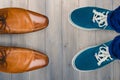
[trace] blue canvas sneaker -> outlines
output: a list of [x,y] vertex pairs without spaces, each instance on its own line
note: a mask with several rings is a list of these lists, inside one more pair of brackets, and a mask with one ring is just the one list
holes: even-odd
[[120,6],[114,10],[113,11],[101,8],[95,7],[87,7],[79,8],[74,10],[70,13],[69,20],[71,23],[72,24],[77,27],[82,29],[89,30],[96,30],[100,29],[105,30],[115,30],[116,32],[120,32]]
[[95,46],[91,47],[88,48],[78,52],[73,58],[72,63],[72,64],[74,68],[74,69],[78,70],[87,71],[98,69],[103,67],[107,65],[115,60],[119,60],[120,58],[120,36],[115,37],[113,40],[107,42],[100,45]]

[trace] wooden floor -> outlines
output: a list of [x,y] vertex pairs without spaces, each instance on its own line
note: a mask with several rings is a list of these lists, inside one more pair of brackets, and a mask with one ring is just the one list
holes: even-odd
[[9,7],[18,7],[27,9],[41,13],[47,15],[49,18],[49,24],[48,28],[45,29],[37,32],[27,34],[13,35],[0,35],[0,45],[4,46],[13,46],[30,48],[41,51],[45,53],[49,56],[50,61],[48,66],[45,68],[30,72],[19,74],[14,74],[0,73],[0,80],[120,80],[120,62],[116,61],[105,67],[96,71],[88,72],[78,72],[74,70],[71,64],[71,61],[73,57],[78,51],[87,47],[102,43],[112,39],[119,34],[115,33],[117,32],[109,31],[86,31],[73,27],[68,21],[68,16],[71,10],[72,10],[78,7],[91,6],[95,6],[104,8],[112,10],[119,6],[120,4],[120,0],[0,0],[0,8]]

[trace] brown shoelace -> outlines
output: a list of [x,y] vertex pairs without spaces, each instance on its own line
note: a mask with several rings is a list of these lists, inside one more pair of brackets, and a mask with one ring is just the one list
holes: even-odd
[[2,13],[0,16],[0,21],[2,25],[1,24],[0,31],[5,29],[6,25],[6,20],[7,16],[4,16]]
[[0,13],[0,24],[1,22],[0,31],[1,31],[5,30],[6,27],[10,28],[7,26],[7,24],[6,20],[8,15],[6,11],[4,12],[5,11],[1,12]]
[[7,65],[6,60],[6,51],[4,49],[0,49],[1,56],[0,57],[0,63],[2,66],[6,66]]

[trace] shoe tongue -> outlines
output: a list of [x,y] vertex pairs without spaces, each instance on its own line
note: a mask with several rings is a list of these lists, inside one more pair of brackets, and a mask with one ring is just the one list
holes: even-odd
[[108,25],[112,27],[115,31],[120,33],[120,5],[119,7],[112,11],[108,14],[108,20],[107,18],[108,22]]
[[109,49],[110,55],[118,59],[120,59],[120,36],[116,36],[118,37],[115,37],[113,41],[111,43],[109,47]]

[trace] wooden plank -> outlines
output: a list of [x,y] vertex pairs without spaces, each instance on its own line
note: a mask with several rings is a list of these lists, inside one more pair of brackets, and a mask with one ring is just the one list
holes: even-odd
[[120,6],[120,0],[114,0],[116,1],[112,1],[113,7],[113,9],[115,9]]
[[[26,40],[27,36],[26,38],[27,34],[18,34],[20,35],[16,34],[11,35],[12,38],[11,39],[11,44],[12,46],[23,47],[28,47],[26,42],[29,42],[27,41]],[[12,7],[17,7],[27,9],[28,7],[28,0],[15,0],[17,1],[13,0],[12,1]]]
[[10,7],[11,6],[11,2],[13,1],[10,0],[0,0],[0,8]]
[[120,2],[120,0],[113,0],[115,1],[109,0],[103,0],[105,1],[97,0],[73,0],[69,1],[65,0],[47,0],[49,1],[43,0],[38,1],[28,0],[16,0],[18,1],[12,0],[0,0],[0,8],[13,6],[11,7],[19,7],[32,10],[33,11],[44,14],[48,16],[50,21],[49,24],[48,28],[45,29],[37,32],[27,34],[15,35],[0,35],[1,39],[0,41],[0,45],[5,45],[31,48],[45,53],[49,55],[50,61],[48,67],[30,72],[27,73],[15,74],[0,73],[0,80],[39,80],[37,79],[46,80],[118,80],[120,79],[119,75],[120,75],[119,69],[120,69],[119,61],[115,61],[115,62],[101,69],[95,71],[89,72],[83,73],[85,72],[78,72],[73,69],[71,63],[71,61],[73,57],[78,51],[90,46],[103,43],[114,38],[117,34],[116,32],[112,31],[102,31],[104,30],[96,31],[87,31],[76,28],[71,25],[68,21],[68,14],[74,9],[78,7],[93,6],[101,7],[103,8],[110,9],[114,9],[119,6]]
[[62,44],[61,27],[62,26],[61,21],[61,4],[62,6],[61,0],[47,0],[46,3],[46,13],[48,16],[50,21],[49,24],[48,28],[46,30],[46,53],[48,53],[50,60],[49,64],[47,69],[48,69],[47,71],[49,75],[48,74],[47,80],[63,80],[62,77],[63,79],[62,75],[63,75],[62,67],[64,64],[62,63],[63,59],[62,48],[61,49]]
[[[11,45],[13,46],[22,47],[26,47],[27,43],[26,45],[26,35],[24,34],[19,35],[17,34],[13,34],[15,35],[11,35]],[[27,0],[12,0],[12,7],[16,7],[23,8],[27,9],[28,4]],[[28,73],[14,74],[12,74],[11,79],[12,80],[29,80],[29,71]]]
[[[40,51],[45,52],[43,53],[47,52],[45,50],[45,40],[46,42],[45,38],[46,39],[45,35],[46,37],[45,33],[46,29],[45,29],[38,31],[34,33],[30,33],[32,34],[27,36],[27,40],[28,40],[30,41],[26,44],[30,45],[28,46],[31,47]],[[33,0],[29,0],[29,7],[27,7],[31,10],[45,15],[46,11],[45,13],[46,9],[46,7],[45,3],[46,5],[46,0],[35,1]],[[40,79],[43,80],[47,80],[47,67],[42,69],[41,69],[30,72],[30,80],[36,80]]]
[[[8,35],[2,34],[1,36],[0,34],[1,39],[0,40],[0,45],[4,46],[8,46],[11,45],[10,37],[12,36]],[[11,7],[11,0],[0,0],[0,8],[2,8]]]
[[29,73],[21,73],[17,74],[12,74],[11,79],[12,80],[29,80]]
[[[29,47],[39,50],[43,52],[45,52],[45,30],[47,29],[44,29],[42,30],[28,34],[26,35],[27,39],[26,37],[26,43],[27,43]],[[32,0],[29,0],[29,2],[28,6],[29,4],[28,9],[41,14],[45,15],[45,0],[37,1],[36,2]],[[34,3],[34,4],[33,5],[33,3]],[[30,42],[27,42],[28,41]]]
[[[0,35],[0,45],[5,46],[10,45],[10,40],[9,42],[10,38],[9,40],[10,36],[8,35]],[[0,8],[10,7],[11,5],[11,0],[0,0]],[[11,74],[5,73],[0,72],[0,80],[11,80]]]
[[[119,72],[120,68],[120,61],[115,61],[113,64],[112,68],[111,69],[111,76],[113,80],[119,80],[120,79],[119,74],[120,76],[120,70]],[[112,4],[112,10],[113,10],[120,6],[120,0],[116,0],[112,1],[113,6]],[[118,33],[118,35],[119,35],[119,34]]]
[[[5,46],[10,46],[11,45],[11,41],[10,40],[11,36],[9,35],[2,34],[1,36],[0,34],[1,39],[0,40],[0,45]],[[0,8],[2,8],[11,7],[12,1],[10,0],[0,0]]]
[[72,61],[73,56],[76,54],[77,48],[77,43],[76,41],[77,35],[75,35],[78,31],[78,29],[74,27],[73,28],[73,24],[72,26],[67,19],[68,19],[69,15],[71,12],[73,10],[78,7],[78,2],[80,1],[76,0],[77,1],[72,0],[68,2],[67,0],[62,0],[62,4],[63,2],[62,7],[62,38],[63,46],[62,44],[63,58],[62,56],[63,63],[62,61],[63,67],[62,65],[63,73],[62,72],[63,79],[61,80],[78,80],[79,78],[79,72],[75,71],[73,68],[71,63]]
[[0,80],[11,80],[11,74],[7,73],[4,73],[0,72]]
[[15,0],[17,1],[13,0],[12,0],[11,4],[12,2],[12,7],[15,7],[26,8],[28,7],[28,3],[27,5],[28,1],[29,0]]
[[[96,45],[96,31],[86,31],[88,32],[87,36],[88,34],[87,39],[88,39],[87,42],[87,44],[88,42],[87,47],[90,46]],[[85,78],[88,78],[85,80],[97,80],[97,71],[95,70],[96,71],[88,72],[85,74]],[[85,1],[88,3],[86,6],[95,6],[95,0],[90,1],[92,0],[90,0]],[[88,77],[86,77],[87,74]],[[82,46],[81,45],[81,47],[82,47]]]
[[[88,47],[92,46],[96,44],[96,34],[95,36],[96,31],[93,30],[93,31],[80,30],[77,34],[78,34],[77,44],[79,45],[79,50],[81,50]],[[85,72],[80,72],[79,75],[79,79],[88,80],[97,80],[96,74],[97,76],[97,71],[93,71],[91,72],[87,72],[83,73]],[[79,0],[79,6],[81,7],[94,6],[95,6],[95,0],[90,1],[92,0]]]
[[[105,31],[101,30],[99,31],[97,31],[96,34],[96,43],[99,44],[106,42],[113,39],[116,35],[117,34],[113,31],[107,31],[103,30]],[[97,75],[98,79],[99,80],[104,80],[102,79],[111,80],[109,79],[113,80],[111,78],[113,77],[111,75],[113,74],[112,70],[113,66],[113,62],[112,64],[108,65],[107,66],[103,68],[98,71],[98,77]],[[96,6],[99,7],[111,10],[112,8],[112,1],[110,0],[100,2],[102,1],[100,0],[96,0]],[[109,4],[109,5],[108,6],[108,4]]]

